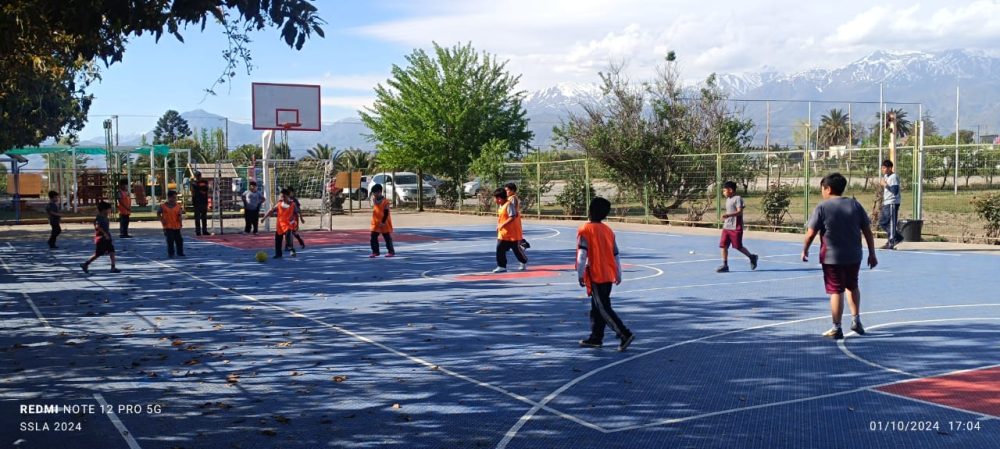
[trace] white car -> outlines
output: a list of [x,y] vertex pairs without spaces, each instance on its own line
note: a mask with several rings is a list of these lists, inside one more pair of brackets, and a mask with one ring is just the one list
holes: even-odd
[[476,195],[482,188],[481,178],[477,177],[470,181],[463,184],[463,192],[466,197],[472,197]]
[[[372,188],[377,183],[383,185],[384,195],[391,200],[395,197],[400,201],[406,203],[416,203],[418,200],[418,191],[419,187],[417,174],[410,172],[398,172],[394,173],[386,172],[382,172],[374,175],[369,178],[368,189],[370,193]],[[425,205],[433,205],[436,201],[437,193],[435,188],[425,184],[423,187],[423,200]]]

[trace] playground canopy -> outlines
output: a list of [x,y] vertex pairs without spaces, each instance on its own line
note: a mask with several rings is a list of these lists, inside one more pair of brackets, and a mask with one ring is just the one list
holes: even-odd
[[[20,155],[22,156],[44,154],[57,154],[61,153],[68,154],[107,155],[109,150],[105,147],[89,146],[74,146],[54,145],[52,146],[29,147],[9,149],[5,154]],[[126,152],[130,154],[136,154],[147,155],[152,151],[155,156],[164,157],[170,154],[170,148],[166,145],[149,145],[145,146],[126,147],[122,146],[118,147],[112,151],[116,153]]]

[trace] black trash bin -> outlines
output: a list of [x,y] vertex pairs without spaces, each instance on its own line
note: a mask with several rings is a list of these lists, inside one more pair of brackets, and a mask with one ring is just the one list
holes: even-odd
[[922,220],[904,220],[900,222],[900,232],[903,237],[904,241],[913,242],[921,241],[922,225]]

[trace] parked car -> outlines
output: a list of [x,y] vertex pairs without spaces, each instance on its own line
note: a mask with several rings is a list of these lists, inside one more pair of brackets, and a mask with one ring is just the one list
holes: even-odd
[[423,179],[424,185],[429,185],[435,189],[439,188],[443,181],[440,180],[434,176],[429,174],[423,174]]
[[470,181],[463,184],[463,192],[466,197],[471,197],[476,196],[479,191],[483,188],[480,178],[477,177]]
[[368,176],[361,176],[360,179],[359,185],[349,188],[346,186],[338,186],[344,188],[344,194],[353,199],[358,201],[362,201],[368,199],[368,183],[369,185]]
[[[386,197],[392,200],[394,196],[400,201],[404,203],[414,203],[418,201],[418,178],[416,174],[411,172],[396,172],[395,174],[387,172],[383,172],[371,176],[368,185],[368,192],[376,184],[382,184]],[[425,205],[431,205],[435,204],[437,196],[436,188],[426,184],[423,188],[423,199]]]

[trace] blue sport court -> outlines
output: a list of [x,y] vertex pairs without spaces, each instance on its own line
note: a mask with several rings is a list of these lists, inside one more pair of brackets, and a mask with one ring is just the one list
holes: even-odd
[[785,241],[746,238],[745,246],[762,257],[755,272],[738,252],[730,251],[730,273],[718,274],[718,237],[615,225],[626,279],[612,291],[613,306],[637,337],[627,352],[616,352],[617,340],[609,329],[603,349],[581,348],[577,342],[589,334],[589,300],[574,278],[575,225],[527,223],[529,271],[494,275],[494,224],[395,230],[397,257],[370,259],[366,231],[303,232],[307,247],[295,257],[256,263],[256,250],[274,251],[271,237],[186,237],[186,258],[167,259],[162,233],[137,229],[138,239],[115,240],[122,274],[109,274],[107,258],[97,260],[87,276],[77,266],[94,251],[88,233],[74,230],[61,236],[59,251],[48,251],[41,231],[0,234],[0,378],[0,440],[5,447],[30,448],[752,448],[998,448],[1000,444],[1000,284],[997,256],[975,251],[879,251],[879,267],[861,272],[862,316],[868,334],[833,341],[820,336],[831,324],[815,245],[810,264],[799,261],[801,235]]

